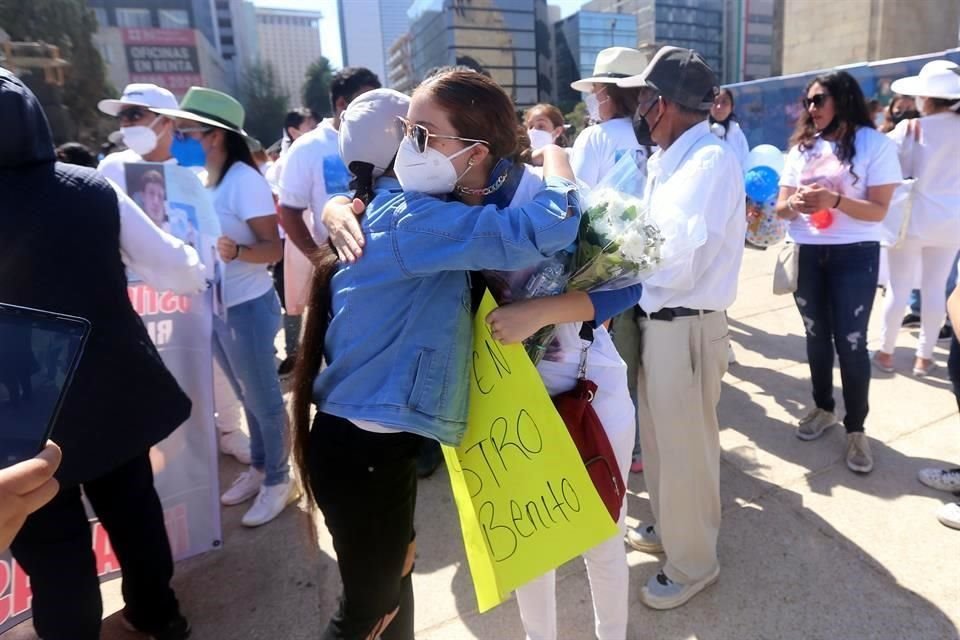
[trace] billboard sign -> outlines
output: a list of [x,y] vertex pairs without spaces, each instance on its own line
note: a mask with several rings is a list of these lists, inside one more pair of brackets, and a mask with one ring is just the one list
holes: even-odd
[[203,84],[197,49],[196,32],[191,29],[141,28],[122,28],[122,39],[126,55],[130,82],[144,82],[153,83],[166,88],[181,96],[191,86]]

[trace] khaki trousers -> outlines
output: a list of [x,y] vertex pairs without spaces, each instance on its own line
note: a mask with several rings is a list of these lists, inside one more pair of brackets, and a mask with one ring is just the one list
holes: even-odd
[[641,360],[637,376],[638,417],[643,454],[644,474],[658,533],[663,543],[666,556],[665,574],[673,581],[684,584],[701,580],[718,566],[716,546],[721,517],[719,486],[719,426],[716,411],[721,389],[721,379],[727,369],[728,329],[724,312],[714,312],[666,321],[642,318],[638,321],[642,337]]

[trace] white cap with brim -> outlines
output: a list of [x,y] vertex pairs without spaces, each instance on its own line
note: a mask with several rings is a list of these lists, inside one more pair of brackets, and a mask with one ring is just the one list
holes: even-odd
[[406,116],[410,102],[409,96],[391,89],[376,89],[362,94],[353,100],[347,109],[342,113],[339,131],[339,147],[341,158],[348,169],[353,162],[361,162],[370,164],[374,167],[373,177],[380,177],[390,165],[397,153],[404,134],[402,125],[399,118]]
[[891,91],[902,95],[955,100],[960,100],[960,65],[948,60],[935,60],[928,63],[923,67],[918,75],[899,79],[891,83]]
[[109,99],[101,100],[98,104],[98,109],[105,114],[116,117],[124,108],[135,106],[143,107],[152,110],[156,108],[170,108],[175,109],[179,106],[173,93],[166,89],[150,83],[134,83],[126,86],[120,99]]
[[649,62],[648,56],[635,49],[624,47],[611,47],[598,52],[593,75],[571,83],[571,88],[577,91],[588,93],[593,93],[593,84],[617,84],[618,80],[636,75],[642,72]]

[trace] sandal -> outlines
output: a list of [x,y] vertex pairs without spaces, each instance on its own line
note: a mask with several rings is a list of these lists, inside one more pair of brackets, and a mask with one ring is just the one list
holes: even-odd
[[935,361],[931,359],[927,365],[914,366],[913,371],[913,375],[918,378],[928,377],[937,367],[937,365]]
[[881,354],[886,355],[882,351],[878,351],[874,352],[871,358],[871,362],[874,367],[880,371],[884,373],[895,373],[895,368],[891,365],[885,365],[880,362],[878,358]]

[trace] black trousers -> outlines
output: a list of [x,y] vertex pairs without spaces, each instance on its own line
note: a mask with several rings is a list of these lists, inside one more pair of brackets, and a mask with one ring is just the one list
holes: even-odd
[[[31,515],[11,546],[12,555],[31,578],[33,623],[39,636],[45,640],[97,640],[100,636],[102,604],[90,526],[83,506],[79,487],[65,488],[47,505]],[[159,630],[179,613],[177,600],[170,586],[174,568],[160,501],[154,487],[152,471],[148,455],[144,453],[107,474],[84,485],[84,490],[96,514],[110,538],[113,550],[122,567],[122,591],[128,619],[138,629],[149,632]]]
[[417,485],[416,462],[422,438],[409,433],[381,434],[365,431],[344,419],[318,412],[311,431],[309,457],[309,482],[333,540],[343,585],[339,607],[322,636],[323,640],[362,640],[367,638],[379,620],[399,607],[397,616],[379,637],[383,640],[414,640],[413,594],[410,576],[402,575],[409,545],[414,537],[414,515]]

